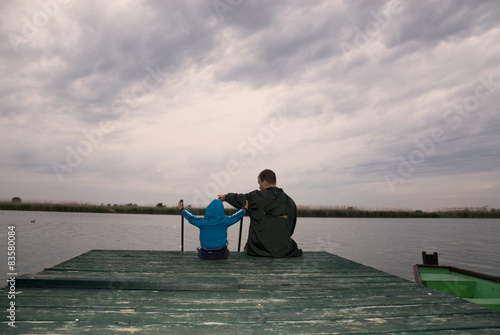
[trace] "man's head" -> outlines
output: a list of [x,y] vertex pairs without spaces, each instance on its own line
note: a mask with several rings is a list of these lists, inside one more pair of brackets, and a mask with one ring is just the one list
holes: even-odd
[[273,186],[276,186],[276,177],[275,173],[271,170],[267,169],[265,169],[258,175],[258,179],[259,189],[262,190],[266,189]]

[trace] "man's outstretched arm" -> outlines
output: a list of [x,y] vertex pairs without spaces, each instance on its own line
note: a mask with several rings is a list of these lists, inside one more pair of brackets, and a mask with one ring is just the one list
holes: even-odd
[[227,193],[229,194],[223,194],[218,196],[218,199],[222,201],[226,201],[228,203],[232,206],[239,209],[243,207],[246,203],[248,196],[247,194]]

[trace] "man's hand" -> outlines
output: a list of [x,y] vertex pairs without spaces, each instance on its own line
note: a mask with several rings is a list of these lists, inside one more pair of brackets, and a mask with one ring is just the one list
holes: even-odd
[[184,208],[183,201],[184,200],[180,200],[178,203],[178,206],[179,210],[182,210],[183,206]]
[[249,207],[248,200],[246,200],[246,203],[244,207],[247,211]]
[[222,201],[225,201],[225,195],[224,194],[220,194],[219,196],[218,194],[218,199]]

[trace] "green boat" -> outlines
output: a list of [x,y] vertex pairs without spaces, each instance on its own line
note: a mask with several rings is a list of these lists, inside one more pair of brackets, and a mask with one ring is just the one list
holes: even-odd
[[424,264],[416,264],[413,268],[416,282],[425,286],[469,301],[500,312],[500,277],[476,272],[449,266],[439,266],[437,253],[430,254],[422,253]]

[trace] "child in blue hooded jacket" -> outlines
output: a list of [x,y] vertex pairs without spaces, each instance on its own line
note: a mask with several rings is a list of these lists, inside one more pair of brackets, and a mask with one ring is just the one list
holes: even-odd
[[178,205],[182,216],[187,219],[189,223],[199,228],[200,247],[198,249],[198,254],[200,258],[214,260],[227,259],[229,256],[229,251],[227,247],[227,228],[240,221],[247,211],[248,207],[248,201],[246,202],[245,207],[229,217],[225,215],[223,203],[217,199],[212,201],[206,209],[204,217],[193,215],[189,210],[184,209],[182,199]]

